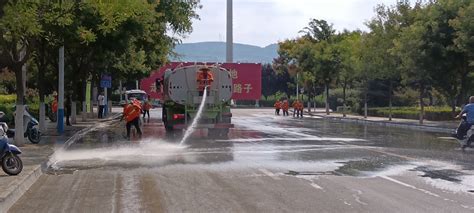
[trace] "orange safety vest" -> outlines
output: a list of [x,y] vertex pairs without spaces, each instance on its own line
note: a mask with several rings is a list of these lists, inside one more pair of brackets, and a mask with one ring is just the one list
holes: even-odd
[[299,103],[298,101],[294,101],[292,105],[292,106],[296,111],[298,109]]
[[56,98],[55,98],[52,103],[51,108],[52,106],[52,110],[55,114],[58,110],[58,102]]
[[275,109],[281,109],[281,105],[282,105],[280,101],[277,101],[274,105]]
[[289,106],[289,104],[286,100],[285,102],[284,100],[282,108],[285,110],[288,110]]
[[127,122],[129,122],[140,116],[141,112],[141,107],[135,104],[128,104],[124,106],[123,114],[124,118]]
[[302,111],[304,108],[304,104],[301,102],[299,102],[298,109]]
[[149,110],[153,107],[152,106],[149,102],[145,102],[144,107],[143,105],[143,109],[148,111]]
[[212,85],[210,84],[214,81],[212,73],[211,74],[208,70],[207,73],[204,73],[204,71],[199,71],[197,75],[198,90],[201,91],[203,91],[205,87],[205,86]]

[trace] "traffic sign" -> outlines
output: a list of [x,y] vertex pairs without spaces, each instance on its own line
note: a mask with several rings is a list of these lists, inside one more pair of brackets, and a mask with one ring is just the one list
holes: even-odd
[[105,88],[111,88],[112,86],[112,77],[109,75],[103,75],[101,76],[100,87]]

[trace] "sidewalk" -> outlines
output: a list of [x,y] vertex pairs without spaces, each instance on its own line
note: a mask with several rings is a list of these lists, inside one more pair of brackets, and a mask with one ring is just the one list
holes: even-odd
[[452,133],[457,127],[460,121],[430,121],[424,120],[424,124],[420,125],[419,120],[405,119],[393,118],[391,122],[389,119],[384,117],[372,117],[370,116],[366,118],[360,115],[352,115],[347,114],[346,117],[343,117],[342,113],[331,113],[330,115],[326,115],[325,111],[320,109],[316,109],[311,112],[304,111],[304,114],[314,117],[317,117],[330,120],[334,120],[343,122],[358,123],[381,126],[390,126],[404,128],[421,130],[433,132],[446,133]]
[[[92,119],[88,119],[84,123],[79,115],[76,123],[71,126],[65,126],[65,131],[63,135],[58,135],[56,128],[56,123],[53,123],[48,120],[46,121],[47,131],[42,133],[41,143],[37,144],[33,144],[26,139],[24,146],[20,147],[22,153],[20,156],[23,162],[23,170],[18,176],[9,176],[2,171],[0,171],[0,212],[7,212],[10,207],[28,190],[30,186],[34,184],[37,179],[43,174],[42,170],[46,168],[46,163],[57,148],[63,146],[66,141],[78,132],[87,128],[89,128],[104,120]],[[114,116],[109,116],[110,118]]]

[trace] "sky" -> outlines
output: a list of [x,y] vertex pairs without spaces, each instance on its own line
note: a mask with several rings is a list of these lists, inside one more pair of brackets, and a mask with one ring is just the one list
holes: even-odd
[[[299,31],[303,29],[307,25],[311,18],[322,19],[326,20],[330,23],[334,24],[334,28],[340,32],[344,29],[355,30],[357,29],[368,30],[363,23],[369,20],[374,16],[374,7],[379,4],[394,5],[397,0],[233,0],[234,26],[234,43],[250,44],[262,47],[290,38],[294,38],[300,35]],[[193,32],[183,39],[183,43],[190,43],[208,41],[225,41],[226,35],[226,0],[201,0],[202,9],[198,9],[200,20],[193,20]]]

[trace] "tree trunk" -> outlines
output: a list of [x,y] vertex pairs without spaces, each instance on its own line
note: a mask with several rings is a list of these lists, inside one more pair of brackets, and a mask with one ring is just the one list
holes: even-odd
[[330,84],[326,83],[326,98],[325,102],[326,114],[329,115],[330,115],[329,108],[329,85]]
[[16,97],[17,95],[16,103],[15,126],[15,131],[16,133],[14,139],[14,144],[17,146],[23,146],[24,142],[24,136],[23,134],[24,130],[23,126],[24,126],[23,122],[24,110],[24,90],[25,92],[24,83],[25,79],[24,78],[23,72],[26,71],[24,65],[23,65],[19,63],[16,63],[11,67],[15,73],[16,81]]
[[420,111],[419,120],[419,124],[423,124],[424,116],[424,105],[423,101],[424,87],[421,87],[420,90],[419,98],[420,104]]
[[40,62],[38,64],[38,81],[39,99],[40,103],[39,122],[39,127],[40,131],[45,132],[46,130],[46,116],[45,101],[45,97],[44,80],[44,76],[46,68],[46,66],[44,58],[44,52],[39,58]]
[[456,98],[453,98],[451,101],[451,108],[453,117],[456,116]]
[[343,117],[346,117],[346,87],[347,87],[345,83],[343,86]]
[[389,121],[392,121],[392,99],[393,87],[393,83],[390,79],[389,88]]
[[364,118],[367,119],[368,115],[368,103],[366,102],[368,102],[367,98],[368,100],[367,88],[364,92]]

